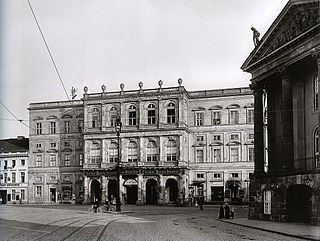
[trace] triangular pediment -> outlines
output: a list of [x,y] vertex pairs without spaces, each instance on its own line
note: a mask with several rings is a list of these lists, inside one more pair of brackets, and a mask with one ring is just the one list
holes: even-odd
[[241,67],[242,70],[249,72],[254,68],[254,66],[282,51],[296,42],[303,38],[312,31],[316,31],[319,26],[320,21],[319,14],[319,1],[309,0],[290,0],[255,47],[254,49]]

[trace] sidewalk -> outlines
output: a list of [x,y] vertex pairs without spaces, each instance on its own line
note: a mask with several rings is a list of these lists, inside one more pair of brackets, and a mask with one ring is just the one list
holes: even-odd
[[307,224],[287,223],[275,222],[255,220],[251,220],[246,218],[237,218],[235,219],[227,219],[229,220],[224,219],[218,220],[220,221],[242,226],[261,230],[281,234],[292,237],[299,238],[309,240],[315,240],[320,241],[320,226],[309,225]]

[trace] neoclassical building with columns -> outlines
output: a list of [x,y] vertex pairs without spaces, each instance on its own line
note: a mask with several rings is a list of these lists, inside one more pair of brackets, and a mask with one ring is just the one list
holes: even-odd
[[[82,100],[56,102],[34,103],[30,104],[30,144],[31,172],[29,177],[30,187],[30,200],[46,202],[62,202],[71,201],[89,203],[96,199],[103,202],[116,196],[117,184],[116,166],[120,159],[120,196],[122,203],[143,205],[148,204],[188,204],[198,196],[204,196],[206,202],[221,202],[225,201],[242,202],[248,201],[248,191],[249,179],[253,171],[254,146],[253,125],[253,96],[250,88],[239,88],[198,91],[186,91],[180,78],[177,86],[164,88],[161,80],[158,88],[144,89],[141,81],[138,90],[124,90],[124,85],[120,84],[120,91],[107,91],[103,84],[101,93],[90,93],[86,86]],[[122,121],[119,143],[115,129],[115,122],[118,117]],[[36,161],[41,157],[42,163]],[[55,182],[51,181],[55,177]]]
[[319,133],[318,132],[320,116],[319,107],[319,67],[320,35],[319,0],[290,0],[275,20],[241,67],[245,71],[252,74],[251,85],[254,96],[254,130],[255,168],[253,177],[250,184],[250,197],[249,218],[279,221],[308,222],[319,223],[320,203],[319,195],[320,191]]

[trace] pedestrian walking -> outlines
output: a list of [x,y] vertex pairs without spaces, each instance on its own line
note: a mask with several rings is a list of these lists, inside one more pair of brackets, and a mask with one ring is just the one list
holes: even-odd
[[98,210],[99,204],[98,199],[96,199],[93,205],[94,214],[95,213],[97,213],[97,208]]
[[231,208],[230,213],[231,220],[232,218],[233,220],[235,215],[234,208]]
[[225,219],[230,219],[230,209],[227,203],[226,203],[224,208],[225,210]]
[[198,203],[200,207],[200,210],[203,211],[204,199],[203,195],[202,197],[201,195],[198,200]]
[[224,209],[223,204],[220,205],[219,214],[219,219],[223,219],[224,217]]

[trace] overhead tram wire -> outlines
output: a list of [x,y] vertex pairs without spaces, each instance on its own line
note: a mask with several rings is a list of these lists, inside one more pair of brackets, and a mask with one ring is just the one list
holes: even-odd
[[11,114],[14,118],[22,124],[28,127],[29,129],[30,126],[22,122],[25,120],[21,119],[20,119],[9,110],[6,106],[7,105],[3,105],[5,104],[0,100],[0,104]]
[[34,18],[41,35],[45,45],[50,57],[53,64],[56,72],[60,81],[61,84],[68,99],[69,101],[70,99],[70,98],[67,92],[61,76],[58,69],[53,57],[51,53],[50,49],[42,31],[36,16],[34,11],[30,2],[30,0],[27,0],[33,16]]

